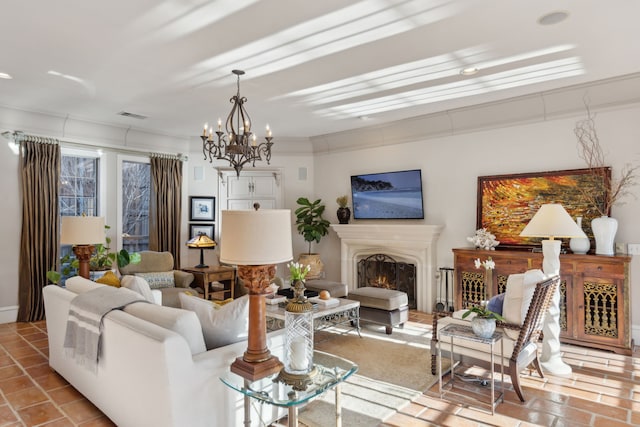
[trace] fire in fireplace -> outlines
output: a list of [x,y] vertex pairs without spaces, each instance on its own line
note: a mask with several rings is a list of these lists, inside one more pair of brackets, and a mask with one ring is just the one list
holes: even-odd
[[362,259],[358,261],[358,287],[372,286],[402,291],[407,293],[409,308],[415,309],[417,305],[416,298],[416,265],[399,261],[385,254],[374,254]]

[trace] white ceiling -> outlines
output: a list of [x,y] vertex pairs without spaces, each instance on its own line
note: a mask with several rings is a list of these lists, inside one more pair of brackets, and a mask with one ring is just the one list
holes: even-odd
[[[2,24],[0,28],[0,71],[14,76],[12,80],[0,79],[0,105],[182,136],[200,134],[204,123],[225,119],[230,109],[229,98],[236,93],[236,81],[231,69],[245,70],[239,86],[259,137],[268,122],[275,136],[308,137],[346,130],[633,73],[640,72],[640,49],[638,23],[640,0],[368,0],[358,1],[336,0],[114,0],[104,1],[68,0],[6,0],[1,2]],[[566,21],[544,27],[536,22],[542,15],[559,10],[570,12]],[[461,76],[460,69],[473,66],[481,69],[475,76]],[[149,117],[143,120],[118,116],[121,110]]]

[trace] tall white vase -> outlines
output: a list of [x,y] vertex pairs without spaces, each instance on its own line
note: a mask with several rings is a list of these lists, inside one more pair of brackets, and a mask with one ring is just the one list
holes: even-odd
[[595,253],[599,255],[615,255],[614,246],[614,241],[618,226],[618,223],[616,219],[606,216],[600,217],[592,220],[591,225],[595,240],[596,246]]
[[[589,238],[585,237],[574,237],[569,240],[569,245],[572,252],[576,254],[587,254],[590,248],[591,244]],[[583,217],[579,216],[576,218],[576,222],[579,228],[582,229],[582,218]]]

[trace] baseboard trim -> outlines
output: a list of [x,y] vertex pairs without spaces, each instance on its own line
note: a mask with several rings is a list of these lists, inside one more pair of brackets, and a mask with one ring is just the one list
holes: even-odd
[[18,310],[18,306],[7,306],[5,307],[0,307],[0,324],[16,322],[17,318]]

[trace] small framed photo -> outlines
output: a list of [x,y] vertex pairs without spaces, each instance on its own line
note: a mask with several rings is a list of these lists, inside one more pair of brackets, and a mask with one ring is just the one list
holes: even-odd
[[201,234],[201,233],[206,235],[213,240],[215,240],[214,234],[215,234],[215,224],[190,224],[190,231],[189,238],[193,238]]
[[190,221],[215,221],[215,197],[206,197],[190,196]]

